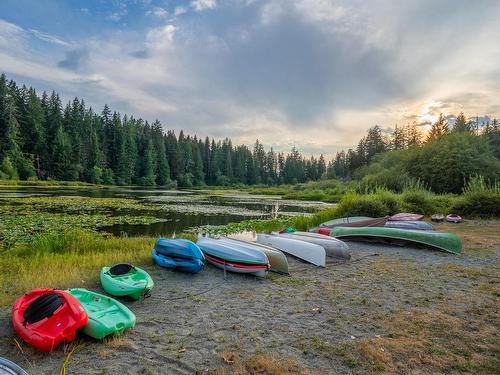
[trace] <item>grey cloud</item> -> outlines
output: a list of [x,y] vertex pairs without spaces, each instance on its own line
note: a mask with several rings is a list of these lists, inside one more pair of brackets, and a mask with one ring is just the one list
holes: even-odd
[[145,49],[141,49],[143,50],[139,50],[131,52],[129,55],[136,58],[141,59],[146,59],[150,57],[151,55],[149,51]]
[[86,49],[79,49],[75,50],[67,51],[64,59],[58,62],[59,67],[75,71],[79,68],[88,60],[89,56],[89,51]]

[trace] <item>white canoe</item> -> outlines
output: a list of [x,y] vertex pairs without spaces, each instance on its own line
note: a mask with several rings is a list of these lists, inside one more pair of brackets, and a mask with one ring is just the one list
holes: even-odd
[[332,257],[344,259],[350,259],[351,256],[348,245],[344,242],[335,238],[319,234],[307,232],[302,232],[299,231],[291,233],[282,233],[274,232],[271,234],[284,238],[288,238],[302,241],[322,246],[325,250],[327,256]]
[[267,246],[271,246],[291,255],[295,256],[315,265],[325,267],[326,263],[326,255],[325,250],[322,246],[294,239],[280,237],[278,236],[263,234],[257,234],[257,242]]

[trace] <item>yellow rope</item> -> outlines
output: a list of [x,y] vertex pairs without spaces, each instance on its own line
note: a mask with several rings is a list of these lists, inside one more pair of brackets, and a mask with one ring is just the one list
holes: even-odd
[[58,375],[67,375],[67,367],[71,358],[71,357],[76,350],[80,345],[81,344],[73,344],[73,348],[68,352],[62,365],[60,370],[60,374]]

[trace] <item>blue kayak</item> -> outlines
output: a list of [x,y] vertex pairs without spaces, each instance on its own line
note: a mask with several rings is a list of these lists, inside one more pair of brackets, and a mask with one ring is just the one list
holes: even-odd
[[191,241],[182,239],[178,239],[160,238],[156,243],[152,253],[152,257],[156,264],[167,269],[173,269],[187,272],[196,273],[203,269],[205,258],[199,247]]

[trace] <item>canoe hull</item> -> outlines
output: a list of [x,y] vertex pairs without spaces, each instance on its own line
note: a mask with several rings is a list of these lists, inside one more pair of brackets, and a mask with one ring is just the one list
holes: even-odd
[[254,242],[245,241],[226,237],[220,239],[227,242],[234,243],[245,246],[251,246],[266,254],[270,265],[270,271],[271,271],[283,274],[289,274],[289,269],[288,262],[284,253],[277,249]]
[[393,215],[387,220],[392,221],[415,221],[422,220],[424,217],[425,216],[420,214],[404,213],[400,213]]
[[265,245],[274,247],[284,252],[318,266],[325,267],[326,263],[326,253],[324,248],[318,245],[293,239],[264,234],[257,234],[257,242]]
[[407,244],[409,243],[456,254],[460,254],[462,247],[461,239],[452,233],[447,233],[431,231],[408,230],[382,227],[383,228],[353,228],[339,227],[333,229],[331,235],[337,238],[342,238],[354,240],[364,240],[380,242],[390,242]]
[[322,246],[325,250],[326,256],[343,259],[350,259],[351,256],[348,245],[344,242],[340,240],[320,234],[304,232],[297,231],[292,233],[281,233],[273,232],[272,234],[280,237],[294,239]]
[[388,219],[388,217],[375,218],[363,217],[347,217],[333,220],[320,224],[320,228],[323,227],[331,228],[340,227],[380,227],[384,226]]
[[236,263],[240,263],[252,265],[266,265],[269,263],[267,257],[263,252],[253,248],[250,248],[236,244],[229,244],[221,240],[207,237],[200,237],[197,244],[201,249],[205,256],[209,255],[216,258],[222,259],[228,262]]
[[415,230],[435,230],[434,226],[431,224],[427,222],[423,221],[390,221],[386,222],[385,227],[392,228],[404,229]]
[[225,260],[205,254],[206,260],[210,263],[218,268],[226,270],[232,272],[237,273],[248,274],[252,274],[258,277],[265,277],[269,271],[270,265],[253,265],[245,264],[241,263],[229,262]]
[[126,330],[135,326],[136,318],[134,314],[124,305],[118,301],[110,297],[84,289],[77,288],[68,290],[69,293],[79,300],[89,317],[89,321],[83,329],[83,333],[96,339],[102,339],[109,335],[117,335],[122,333]]

